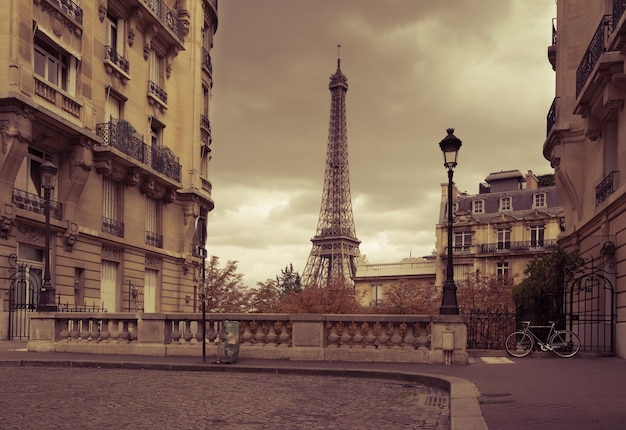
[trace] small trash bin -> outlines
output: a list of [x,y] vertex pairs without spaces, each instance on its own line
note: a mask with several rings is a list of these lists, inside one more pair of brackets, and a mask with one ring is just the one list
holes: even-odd
[[219,334],[219,343],[217,347],[217,358],[220,363],[235,363],[238,358],[240,344],[239,337],[239,321],[232,321],[226,320],[222,322]]

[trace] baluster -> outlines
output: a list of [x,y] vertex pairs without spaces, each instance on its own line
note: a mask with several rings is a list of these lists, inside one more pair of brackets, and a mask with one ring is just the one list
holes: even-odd
[[132,341],[136,341],[138,338],[138,333],[136,323],[136,321],[129,321],[128,324],[129,338],[129,342]]
[[430,323],[416,323],[416,330],[418,331],[418,335],[416,340],[417,350],[424,349],[428,349],[430,342],[429,331]]
[[129,342],[130,340],[129,325],[128,327],[129,323],[127,320],[121,320],[121,324],[122,324],[120,335],[119,337],[121,341],[124,341]]
[[355,343],[360,343],[360,337],[358,341],[354,338],[357,334],[357,325],[353,320],[349,325],[347,330],[348,338],[347,343],[351,349],[353,347]]
[[171,322],[172,326],[172,334],[171,332],[172,339],[172,343],[176,343],[180,342],[181,336],[182,335],[180,329],[180,321],[178,320],[174,320]]
[[406,332],[404,336],[403,343],[403,349],[407,349],[411,350],[415,349],[415,345],[416,339],[414,336],[414,332],[416,327],[417,327],[417,324],[407,325],[404,323],[406,327]]
[[257,329],[255,336],[255,338],[256,342],[260,343],[264,343],[266,334],[265,332],[267,328],[266,324],[268,323],[262,321],[261,326],[261,330]]
[[402,323],[398,325],[390,322],[388,324],[388,333],[390,337],[389,344],[390,348],[394,348],[398,349],[401,348],[403,342],[403,338],[406,332],[406,324]]
[[208,322],[208,327],[206,333],[208,342],[212,343],[216,341],[217,335],[215,328],[216,321],[212,320]]
[[385,344],[387,339],[385,334],[384,333],[382,325],[378,322],[377,321],[374,325],[374,334],[375,338],[374,345],[376,349],[377,349]]
[[70,339],[70,332],[71,320],[67,319],[69,320],[64,320],[62,329],[60,330],[59,334],[59,338],[65,341],[69,341]]
[[88,340],[94,340],[99,341],[101,340],[100,333],[100,321],[97,319],[90,319],[91,330],[90,331],[90,339]]
[[280,324],[280,328],[278,340],[278,346],[281,347],[288,347],[290,342],[290,338],[287,325],[282,323],[283,322],[279,322]]
[[184,340],[188,343],[190,342],[193,336],[191,331],[190,322],[189,320],[184,320],[183,322],[184,326],[184,330],[183,335]]
[[339,348],[340,336],[338,332],[337,324],[332,323],[334,322],[328,321],[327,324],[327,334],[328,332],[327,339],[328,344],[327,347],[330,348]]
[[[276,346],[276,342],[278,338],[277,330],[276,329],[278,322],[279,321],[277,321],[272,324],[268,324],[268,332],[266,336],[266,339],[267,345],[272,346]],[[279,329],[280,331],[280,325],[279,327],[278,325]]]
[[373,349],[376,338],[374,335],[373,331],[368,322],[363,322],[361,325],[361,331],[363,338],[362,342],[363,348],[369,349]]
[[101,322],[101,328],[100,337],[102,341],[108,343],[110,338],[110,326],[109,328],[110,321],[107,319],[103,319]]
[[79,321],[80,327],[79,331],[80,341],[84,341],[88,340],[90,332],[89,329],[89,320],[80,319]]

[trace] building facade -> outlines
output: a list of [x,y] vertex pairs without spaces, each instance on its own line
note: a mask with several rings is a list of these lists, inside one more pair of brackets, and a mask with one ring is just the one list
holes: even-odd
[[217,24],[217,0],[5,0],[0,29],[0,271],[3,317],[1,337],[7,337],[10,311],[18,300],[21,306],[31,310],[39,292],[44,262],[44,203],[38,167],[49,161],[59,169],[51,197],[50,236],[50,264],[51,280],[62,308],[96,307],[111,312],[132,310],[157,311],[191,311],[195,308],[201,261],[196,235],[196,222],[213,209],[209,176],[211,133],[209,102],[213,79],[210,53]]
[[[525,175],[518,170],[511,170],[492,173],[485,179],[486,183],[479,185],[479,194],[461,193],[453,184],[453,257],[455,282],[459,287],[468,277],[481,276],[496,276],[504,282],[514,282],[521,277],[529,261],[550,250],[555,244],[560,231],[563,213],[560,200],[555,186],[540,187],[537,177],[530,171]],[[447,259],[448,228],[447,215],[447,183],[442,185],[442,194],[439,221],[436,227],[436,286],[442,286],[446,276],[445,271]]]
[[355,288],[361,298],[361,306],[375,308],[385,297],[385,293],[389,288],[402,284],[409,284],[420,290],[429,291],[434,289],[435,279],[435,258],[430,257],[408,258],[404,259],[398,262],[388,263],[379,263],[375,264],[369,263],[362,257],[357,263],[356,268],[356,274],[354,278]]
[[626,117],[624,109],[625,87],[624,71],[626,28],[626,2],[622,0],[607,0],[591,2],[580,0],[556,0],[557,11],[553,26],[552,44],[548,49],[548,58],[555,72],[555,97],[547,117],[547,134],[543,152],[554,168],[556,183],[563,202],[565,228],[559,242],[565,250],[578,252],[588,263],[597,278],[583,290],[574,286],[570,291],[572,295],[571,319],[574,326],[587,317],[580,303],[575,302],[576,298],[593,292],[597,296],[593,300],[598,311],[594,318],[595,322],[580,328],[578,332],[602,330],[602,337],[595,342],[600,348],[610,341],[611,345],[607,350],[626,358],[626,246],[626,176],[621,173],[626,167]]

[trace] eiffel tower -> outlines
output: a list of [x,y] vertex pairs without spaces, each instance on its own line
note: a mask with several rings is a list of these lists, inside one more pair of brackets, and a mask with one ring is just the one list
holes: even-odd
[[325,286],[332,280],[344,280],[351,284],[356,271],[356,260],[360,255],[359,247],[360,241],[356,238],[351,199],[349,172],[347,134],[345,101],[348,88],[347,78],[340,70],[340,58],[337,59],[337,71],[330,78],[329,89],[331,93],[331,106],[325,175],[319,220],[315,236],[311,239],[312,249],[302,276],[303,285]]

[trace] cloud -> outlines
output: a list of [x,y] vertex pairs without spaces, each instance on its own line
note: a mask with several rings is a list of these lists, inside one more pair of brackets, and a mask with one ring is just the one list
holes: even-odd
[[550,165],[541,155],[545,136],[546,114],[554,96],[554,73],[546,58],[555,6],[544,0],[448,0],[444,2],[405,0],[322,0],[315,2],[295,2],[291,0],[239,0],[220,3],[218,30],[212,52],[214,80],[210,111],[214,140],[210,175],[216,207],[209,217],[209,253],[225,260],[236,260],[250,285],[274,276],[290,262],[301,273],[311,248],[310,238],[315,234],[323,186],[330,108],[329,77],[337,69],[337,44],[341,44],[341,69],[348,78],[349,88],[346,99],[352,199],[357,236],[370,262],[396,261],[409,255],[430,254],[435,245],[435,226],[438,220],[442,182],[448,181],[438,144],[450,126],[463,142],[454,179],[461,189],[476,194],[479,184],[490,172],[509,169],[550,173]]

